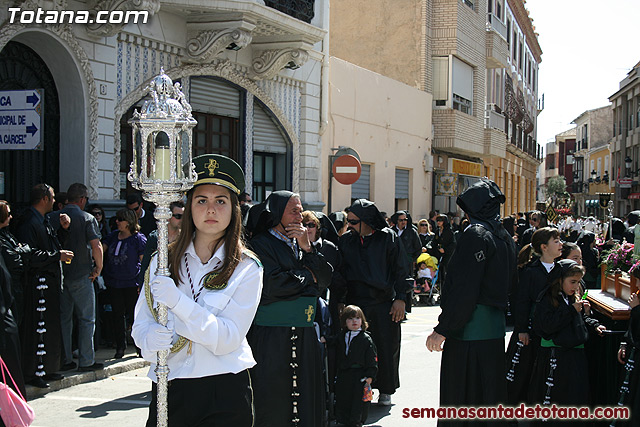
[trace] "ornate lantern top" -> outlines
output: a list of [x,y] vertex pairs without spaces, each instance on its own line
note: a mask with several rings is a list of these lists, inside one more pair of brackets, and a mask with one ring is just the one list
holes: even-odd
[[192,109],[181,90],[181,86],[179,82],[174,83],[168,75],[166,75],[163,68],[161,68],[160,74],[154,78],[146,89],[152,99],[145,101],[140,112],[136,110],[133,115],[133,120],[156,119],[172,119],[180,122],[185,121],[189,122],[194,120],[191,113]]

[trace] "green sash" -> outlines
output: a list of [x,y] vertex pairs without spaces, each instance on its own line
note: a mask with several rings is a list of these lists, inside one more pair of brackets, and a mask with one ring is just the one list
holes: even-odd
[[317,301],[317,297],[301,297],[291,301],[280,301],[270,304],[258,307],[254,322],[258,325],[263,326],[308,327],[313,325],[316,309]]
[[[552,347],[561,348],[553,342],[553,340],[549,340],[542,338],[540,343],[541,347],[545,347],[549,348]],[[584,348],[584,344],[581,344],[579,345],[573,348],[583,349]]]
[[504,312],[498,308],[485,305],[478,304],[475,309],[470,319],[462,330],[454,331],[450,334],[452,338],[465,341],[474,341],[495,339],[504,338],[506,325]]

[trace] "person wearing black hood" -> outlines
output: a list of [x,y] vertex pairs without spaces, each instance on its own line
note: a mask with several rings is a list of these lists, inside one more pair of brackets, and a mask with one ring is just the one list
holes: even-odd
[[410,221],[410,217],[407,211],[397,211],[392,217],[392,222],[396,225],[391,229],[396,232],[403,244],[405,249],[409,266],[411,272],[413,272],[413,266],[421,252],[422,247],[420,237],[418,233]]
[[[505,230],[499,221],[500,205],[505,202],[505,196],[494,182],[483,178],[458,197],[457,204],[468,216],[471,224],[461,233],[457,248],[451,259],[445,285],[447,292],[443,294],[441,301],[442,312],[439,317],[439,322],[427,339],[426,345],[429,351],[443,351],[440,380],[440,406],[493,406],[506,401],[507,395],[506,390],[504,348],[505,326],[504,311],[506,307],[508,289],[514,278],[516,270],[516,259],[513,239]],[[449,424],[466,425],[463,421]]]
[[264,270],[262,297],[248,339],[257,363],[251,372],[255,403],[255,427],[277,427],[290,425],[295,418],[299,427],[325,426],[325,404],[322,374],[321,348],[313,324],[318,298],[331,282],[333,269],[321,253],[310,243],[307,231],[303,224],[302,207],[299,195],[286,191],[275,191],[262,203],[251,208],[248,222],[253,228],[249,245],[261,260]]
[[627,221],[629,226],[626,229],[623,236],[629,243],[634,244],[635,238],[634,230],[636,225],[640,220],[640,211],[631,211],[627,216]]
[[380,393],[378,404],[391,405],[391,397],[399,386],[399,367],[401,332],[400,323],[404,316],[409,293],[414,283],[409,270],[405,249],[396,233],[386,226],[385,220],[373,202],[365,199],[357,199],[350,208],[347,219],[349,225],[347,233],[343,234],[339,242],[339,246],[343,260],[340,271],[347,288],[346,303],[359,306],[363,311],[370,324],[369,330],[378,351],[378,374],[371,388],[377,388]]
[[598,280],[600,273],[600,263],[598,250],[595,247],[595,243],[596,235],[593,233],[585,230],[578,239],[577,244],[580,248],[583,260],[582,264],[585,268],[586,272],[583,278],[587,289],[599,289]]

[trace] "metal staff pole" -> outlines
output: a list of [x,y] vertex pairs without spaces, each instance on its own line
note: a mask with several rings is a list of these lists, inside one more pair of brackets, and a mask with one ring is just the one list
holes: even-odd
[[[158,265],[155,275],[170,276],[168,265],[168,222],[171,217],[170,203],[181,200],[185,192],[192,188],[197,178],[192,160],[192,130],[197,122],[192,116],[191,107],[187,102],[178,82],[174,84],[161,68],[160,75],[154,78],[146,89],[151,99],[144,102],[141,111],[135,111],[131,120],[133,136],[133,160],[127,177],[134,188],[142,191],[145,200],[155,203],[157,207],[154,214],[158,227]],[[157,425],[163,427],[167,426],[168,416],[168,407],[167,402],[169,369],[167,363],[169,350],[158,351],[157,366],[155,370],[157,378]],[[168,309],[164,304],[158,304],[155,316],[160,325],[166,326],[168,318]]]

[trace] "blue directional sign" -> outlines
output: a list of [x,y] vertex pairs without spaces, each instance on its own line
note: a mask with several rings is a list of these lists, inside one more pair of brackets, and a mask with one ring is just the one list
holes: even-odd
[[33,89],[29,90],[0,91],[0,150],[25,150],[42,149],[43,123],[42,114],[44,89]]

